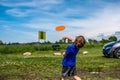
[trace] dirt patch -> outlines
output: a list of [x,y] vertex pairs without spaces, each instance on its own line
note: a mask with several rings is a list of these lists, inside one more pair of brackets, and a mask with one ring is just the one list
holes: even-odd
[[[101,72],[96,72],[92,71],[94,72],[88,72],[90,71],[80,69],[77,71],[78,75],[79,76],[83,79],[81,80],[120,80],[120,68],[113,70],[110,71],[106,70],[105,70]],[[50,76],[45,75],[47,76],[43,76],[38,73],[24,73],[26,74],[19,75],[15,74],[17,75],[9,75],[11,74],[4,75],[0,75],[0,80],[14,80],[12,79],[16,80],[14,79],[21,80],[34,80],[32,79],[37,80],[54,80],[52,79],[57,80],[61,79],[60,78],[60,75]],[[72,78],[69,78],[69,80],[72,80]]]
[[105,70],[100,72],[93,72],[95,71],[91,72],[90,72],[86,70],[78,70],[78,74],[83,80],[89,78],[91,80],[97,80],[95,79],[100,80],[108,80],[109,77],[109,80],[120,80],[120,68],[118,68],[114,70],[109,71],[111,70],[107,71],[109,70]]
[[24,80],[26,75],[1,75],[0,78],[0,80],[8,80],[11,79],[9,80],[16,79],[23,79]]

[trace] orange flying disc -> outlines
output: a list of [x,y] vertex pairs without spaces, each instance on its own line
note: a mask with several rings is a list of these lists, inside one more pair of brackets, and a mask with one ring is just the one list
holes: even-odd
[[61,31],[65,29],[65,26],[58,26],[54,29],[57,31]]

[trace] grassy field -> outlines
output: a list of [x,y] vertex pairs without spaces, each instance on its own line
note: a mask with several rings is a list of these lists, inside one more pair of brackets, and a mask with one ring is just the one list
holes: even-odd
[[[32,52],[32,55],[30,56],[23,56],[23,53],[5,54],[0,54],[0,80],[60,80],[61,76],[61,63],[63,56],[55,56],[52,54],[56,51],[48,50],[50,51],[38,51]],[[102,47],[93,47],[91,48],[82,48],[78,54],[77,59],[77,71],[78,75],[83,79],[81,80],[120,80],[120,60],[115,58],[107,58],[103,57],[102,51]],[[87,50],[89,53],[87,55],[83,55],[82,52],[82,51]],[[65,51],[63,50],[59,51],[61,52]],[[68,79],[72,80],[74,79],[70,78]]]

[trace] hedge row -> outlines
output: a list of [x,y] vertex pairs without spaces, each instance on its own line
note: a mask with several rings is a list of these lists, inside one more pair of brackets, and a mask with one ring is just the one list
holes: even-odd
[[[40,45],[36,44],[32,44],[34,45],[0,45],[0,53],[7,53],[5,54],[12,53],[19,53],[23,52],[21,53],[25,52],[29,52],[42,51],[46,51],[53,50],[52,45],[53,44],[38,44]],[[104,46],[100,44],[89,45],[91,44],[87,44],[83,47],[86,48],[99,47]],[[61,49],[65,50],[66,48],[69,44],[58,44],[60,45],[60,49]]]

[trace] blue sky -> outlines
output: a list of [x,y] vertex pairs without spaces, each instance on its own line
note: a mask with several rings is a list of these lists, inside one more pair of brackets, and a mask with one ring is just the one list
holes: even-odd
[[[120,0],[1,0],[0,3],[0,40],[7,43],[10,42],[18,42],[22,43],[27,42],[34,42],[38,41],[37,35],[38,31],[45,31],[47,34],[47,40],[45,41],[49,41],[53,42],[56,41],[60,39],[64,36],[68,36],[74,38],[79,35],[83,35],[87,38],[94,38],[98,35],[102,33],[106,34],[104,35],[114,34],[115,32],[120,30]],[[55,31],[55,27],[61,25],[67,26],[65,27],[67,28],[63,31]]]

